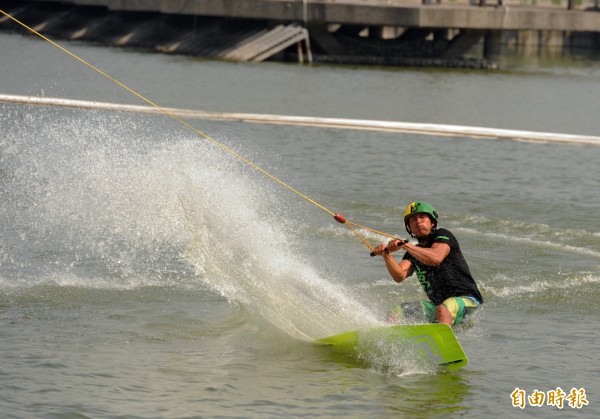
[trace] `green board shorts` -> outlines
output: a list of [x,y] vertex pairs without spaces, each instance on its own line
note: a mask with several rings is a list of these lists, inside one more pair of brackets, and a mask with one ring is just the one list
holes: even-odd
[[[419,322],[436,323],[435,315],[436,307],[432,302],[428,301],[416,301],[403,303],[393,308],[388,315],[387,321],[394,324]],[[442,303],[452,315],[454,325],[460,325],[480,304],[476,298],[468,296],[461,297],[451,297],[447,299]]]

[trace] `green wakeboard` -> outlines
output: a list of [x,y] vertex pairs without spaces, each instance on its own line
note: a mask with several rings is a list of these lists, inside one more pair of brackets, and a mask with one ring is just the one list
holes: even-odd
[[468,359],[450,326],[441,323],[433,324],[411,324],[377,327],[361,331],[352,331],[324,338],[317,340],[317,344],[330,346],[336,351],[356,360],[365,360],[369,354],[378,351],[384,351],[388,352],[395,347],[399,346],[403,348],[403,354],[407,352],[438,368],[453,371],[467,365]]

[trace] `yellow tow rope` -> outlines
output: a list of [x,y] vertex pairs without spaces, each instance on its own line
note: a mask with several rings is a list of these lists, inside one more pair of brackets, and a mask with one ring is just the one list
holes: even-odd
[[265,170],[260,167],[238,153],[191,125],[172,113],[153,102],[134,90],[83,59],[40,33],[4,11],[0,8],[0,13],[37,36],[41,38],[75,59],[131,93],[158,110],[165,115],[170,117],[203,137],[207,140],[244,162],[256,170],[265,175],[294,193],[317,207],[333,216],[336,221],[347,225],[372,252],[373,248],[366,240],[353,226],[373,232],[380,235],[392,238],[396,238],[395,236],[360,225],[350,222],[341,214],[335,213]]

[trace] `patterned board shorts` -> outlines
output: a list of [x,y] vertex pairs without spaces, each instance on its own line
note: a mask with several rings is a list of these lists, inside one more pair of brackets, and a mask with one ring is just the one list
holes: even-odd
[[[406,323],[425,322],[432,323],[436,322],[435,314],[436,310],[436,306],[430,301],[414,301],[401,304],[393,308],[388,315],[387,321],[395,324]],[[458,325],[464,322],[467,317],[481,304],[473,297],[450,297],[442,303],[448,310],[452,316],[453,320],[453,325]]]

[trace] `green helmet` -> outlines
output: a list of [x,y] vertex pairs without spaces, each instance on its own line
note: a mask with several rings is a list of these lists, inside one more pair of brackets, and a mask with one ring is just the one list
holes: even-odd
[[417,214],[427,214],[430,218],[433,224],[434,228],[437,226],[438,215],[436,211],[432,205],[426,202],[422,201],[415,201],[409,205],[406,209],[404,213],[404,219],[405,227],[408,233],[413,237],[415,237],[410,230],[409,225],[409,220],[412,215]]

